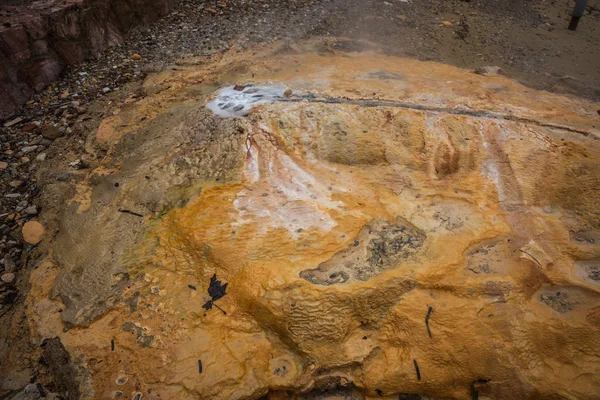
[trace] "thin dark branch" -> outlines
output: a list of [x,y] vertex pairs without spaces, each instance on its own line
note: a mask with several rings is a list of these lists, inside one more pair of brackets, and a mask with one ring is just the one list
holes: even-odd
[[125,213],[139,217],[145,217],[141,214],[137,213],[130,210],[124,209],[118,209],[119,212],[124,213]]
[[425,322],[429,337],[432,338],[432,336],[429,325],[429,320],[431,315],[434,310],[433,307],[430,306],[429,305],[427,314],[425,318]]
[[529,256],[534,260],[535,260],[538,265],[542,266],[542,264],[532,255],[526,251],[521,249],[520,252],[521,252]]
[[227,313],[215,303],[213,302],[212,304],[218,309],[222,311],[225,316]]
[[413,361],[417,377],[417,378],[420,382],[421,379],[421,376],[419,367],[417,362],[415,358]]

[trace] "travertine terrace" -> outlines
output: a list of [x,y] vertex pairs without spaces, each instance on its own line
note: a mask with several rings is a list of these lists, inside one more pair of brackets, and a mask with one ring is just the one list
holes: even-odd
[[[145,84],[145,93],[115,108],[86,145],[101,161],[71,190],[54,237],[43,242],[50,254],[33,272],[27,306],[37,340],[58,337],[69,354],[81,398],[175,399],[408,398],[410,394],[442,399],[594,399],[600,396],[600,124],[595,103],[530,89],[502,76],[482,76],[447,65],[385,56],[375,52],[343,53],[324,41],[247,53],[230,52],[219,60],[197,60],[151,77]],[[235,108],[219,97],[223,89],[261,96],[257,87],[271,87],[271,97],[230,117],[216,115],[211,109]],[[227,294],[214,303],[223,309],[203,309],[212,275],[227,285]],[[65,194],[64,186],[47,189]]]

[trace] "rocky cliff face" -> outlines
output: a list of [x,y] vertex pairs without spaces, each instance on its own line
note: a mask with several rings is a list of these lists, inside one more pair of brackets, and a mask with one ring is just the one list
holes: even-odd
[[99,155],[73,185],[47,180],[45,209],[62,213],[56,236],[43,242],[53,252],[33,271],[27,308],[37,341],[58,337],[68,353],[82,398],[206,399],[441,398],[462,399],[597,399],[600,393],[600,152],[597,104],[531,90],[503,77],[485,77],[444,65],[378,55],[335,52],[326,41],[319,54],[289,48],[252,55],[227,55],[214,63],[173,69],[147,80],[145,97],[133,97],[116,108],[90,137],[89,149]]
[[46,0],[33,2],[25,6],[0,5],[0,94],[0,119],[13,115],[18,106],[26,101],[33,92],[41,90],[58,77],[66,66],[77,63],[87,58],[99,55],[110,46],[121,42],[128,30],[137,25],[150,23],[169,12],[178,0],[70,0],[64,1]]

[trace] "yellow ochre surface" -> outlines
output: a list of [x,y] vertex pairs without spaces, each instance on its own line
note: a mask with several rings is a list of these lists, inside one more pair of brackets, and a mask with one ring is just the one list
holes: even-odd
[[[108,150],[100,166],[89,175],[73,201],[78,210],[65,217],[64,228],[52,244],[52,255],[33,273],[29,310],[41,338],[59,336],[75,361],[87,372],[81,384],[84,398],[107,399],[122,391],[124,399],[143,393],[143,399],[267,399],[399,398],[400,394],[417,394],[438,399],[503,399],[596,399],[600,397],[600,124],[597,104],[527,88],[507,78],[482,76],[447,65],[385,56],[374,52],[338,53],[325,47],[229,54],[222,59],[172,69],[147,79],[147,96],[130,102],[104,123],[90,147]],[[246,118],[220,118],[203,107],[220,87],[236,84],[282,84],[297,94],[312,94],[304,100],[257,105]],[[226,311],[202,309],[212,274],[227,285],[227,294],[214,303]],[[144,212],[142,218],[114,212],[120,207]],[[109,180],[117,176],[121,184],[115,192]]]

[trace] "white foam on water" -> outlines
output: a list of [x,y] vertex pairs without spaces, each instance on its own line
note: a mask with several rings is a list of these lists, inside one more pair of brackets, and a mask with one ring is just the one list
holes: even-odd
[[229,86],[219,90],[216,97],[205,106],[215,113],[215,114],[222,117],[246,117],[253,106],[260,104],[267,104],[280,101],[285,98],[284,93],[288,88],[282,85],[268,85],[254,86],[248,85],[242,90],[236,90],[234,86]]

